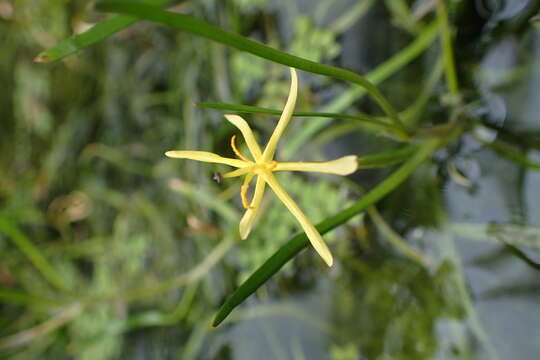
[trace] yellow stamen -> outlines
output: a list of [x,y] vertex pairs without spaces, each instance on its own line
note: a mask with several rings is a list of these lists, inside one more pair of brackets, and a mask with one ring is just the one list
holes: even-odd
[[233,135],[231,138],[231,148],[232,148],[234,153],[241,159],[247,162],[250,162],[250,160],[244,155],[240,152],[236,146],[235,139],[236,141],[236,135]]
[[246,239],[250,232],[260,209],[265,190],[265,186],[266,184],[262,176],[258,176],[256,182],[255,189],[252,202],[251,201],[252,209],[247,209],[239,224],[239,231],[241,239]]
[[250,172],[246,177],[242,186],[241,187],[241,192],[240,192],[242,204],[245,209],[253,209],[254,207],[250,205],[250,204],[247,199],[247,192],[249,189],[249,185],[254,175]]

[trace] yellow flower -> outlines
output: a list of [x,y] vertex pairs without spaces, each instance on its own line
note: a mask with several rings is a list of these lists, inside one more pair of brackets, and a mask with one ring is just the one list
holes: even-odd
[[[296,203],[283,188],[277,180],[273,173],[277,171],[303,171],[347,175],[356,171],[358,166],[357,158],[354,154],[331,161],[323,162],[279,162],[274,159],[276,147],[293,114],[298,92],[298,81],[296,71],[291,67],[291,86],[286,104],[278,123],[263,151],[256,141],[251,129],[245,120],[237,115],[225,115],[225,118],[240,130],[251,154],[251,159],[240,152],[235,143],[236,136],[231,137],[231,146],[238,159],[228,158],[209,152],[197,151],[167,151],[165,155],[172,158],[181,158],[213,163],[225,164],[237,168],[236,170],[223,174],[221,178],[229,178],[246,176],[240,191],[242,203],[246,211],[239,225],[240,238],[247,239],[260,207],[267,184],[290,211],[300,224],[312,245],[318,253],[330,267],[333,262],[332,255],[317,229],[308,219]],[[247,195],[249,184],[257,176],[254,194],[252,200],[248,202]]]

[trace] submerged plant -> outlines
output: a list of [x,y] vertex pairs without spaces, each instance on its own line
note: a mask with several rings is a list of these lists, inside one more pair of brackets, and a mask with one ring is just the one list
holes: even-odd
[[[278,162],[274,158],[277,145],[292,116],[296,102],[298,89],[298,78],[295,70],[290,67],[291,77],[291,86],[287,101],[278,123],[264,150],[258,144],[248,123],[241,117],[237,115],[225,115],[226,119],[239,129],[243,136],[251,155],[251,159],[239,151],[235,143],[236,136],[231,137],[231,146],[238,159],[226,158],[213,153],[200,151],[169,151],[164,154],[172,158],[188,159],[206,162],[226,164],[237,169],[222,175],[222,178],[229,178],[245,176],[240,193],[242,204],[246,211],[239,225],[240,238],[247,239],[258,213],[265,189],[267,184],[295,217],[302,227],[312,245],[329,267],[333,262],[332,255],[320,234],[296,203],[278,182],[273,172],[278,171],[300,171],[326,173],[341,175],[348,175],[357,170],[358,166],[357,156],[353,155],[345,156],[335,160],[324,162]],[[249,202],[247,194],[250,182],[257,176],[253,198]]]
[[[96,69],[104,64],[106,82],[96,78],[92,86],[83,87],[89,97],[81,97],[80,108],[74,108],[70,88],[80,91],[91,62],[74,59],[67,69],[76,73],[53,71],[39,87],[45,87],[51,91],[35,91],[37,80],[30,76],[47,72],[9,71],[5,75],[7,85],[16,84],[13,101],[8,96],[3,103],[14,110],[13,124],[7,126],[6,150],[0,158],[14,156],[15,171],[4,171],[8,176],[0,181],[0,250],[8,260],[0,264],[0,299],[9,316],[1,322],[0,352],[50,336],[28,348],[27,354],[14,354],[17,357],[35,357],[36,349],[55,357],[60,344],[69,344],[69,356],[95,358],[118,357],[119,335],[146,326],[192,326],[181,358],[220,357],[222,353],[200,352],[194,344],[212,344],[205,337],[205,309],[214,306],[226,284],[234,284],[243,278],[222,304],[211,325],[220,323],[311,243],[330,266],[333,258],[321,236],[366,213],[371,217],[357,230],[341,240],[340,276],[329,282],[336,308],[328,319],[332,328],[352,336],[335,336],[340,340],[330,357],[426,358],[434,353],[447,354],[430,340],[437,337],[440,316],[462,317],[461,311],[445,312],[448,303],[446,286],[464,311],[472,335],[490,349],[462,274],[466,274],[453,244],[454,224],[442,228],[440,234],[431,229],[440,224],[415,221],[435,211],[436,216],[443,207],[444,172],[439,166],[447,162],[450,178],[460,178],[462,156],[481,163],[485,157],[471,157],[470,139],[522,167],[521,171],[540,169],[539,165],[528,157],[528,150],[540,149],[538,141],[512,129],[513,123],[500,127],[489,120],[495,113],[485,94],[507,97],[499,92],[501,86],[516,86],[519,94],[524,92],[519,80],[534,67],[528,61],[507,69],[496,89],[483,79],[457,78],[472,73],[459,61],[476,39],[492,37],[497,43],[483,43],[491,56],[506,28],[524,29],[531,25],[522,23],[538,12],[533,5],[509,26],[497,26],[491,34],[482,32],[458,40],[463,47],[454,59],[455,16],[471,13],[475,7],[448,1],[425,1],[421,8],[407,6],[407,1],[385,1],[393,22],[414,39],[398,51],[394,39],[382,47],[393,55],[363,75],[321,62],[321,59],[334,57],[333,44],[377,1],[363,0],[338,16],[340,6],[327,2],[313,8],[313,24],[297,16],[305,6],[301,6],[283,19],[296,19],[297,26],[292,42],[289,42],[292,55],[237,33],[261,29],[249,19],[246,23],[241,8],[265,1],[239,0],[216,8],[226,9],[227,18],[216,17],[233,30],[226,30],[196,18],[198,6],[189,2],[173,4],[169,11],[163,9],[170,1],[162,0],[131,1],[101,0],[96,9],[118,13],[40,53],[34,60],[43,63],[56,61],[98,43],[141,20],[170,27],[214,42],[238,52],[227,52],[221,46],[198,48],[199,42],[182,41],[181,48],[173,47],[166,58],[161,51],[148,50],[148,38],[142,47],[107,48],[107,61],[96,61]],[[348,83],[325,82],[325,94],[336,95],[317,112],[293,112],[298,89],[296,70],[291,69],[292,85],[284,111],[274,109],[274,102],[242,107],[236,104],[204,103],[199,105],[233,113],[251,113],[282,115],[266,147],[259,146],[246,120],[236,115],[225,115],[241,131],[250,153],[245,155],[238,150],[234,135],[230,142],[236,157],[229,158],[203,151],[167,151],[167,156],[230,165],[235,169],[223,175],[214,175],[217,181],[233,177],[245,177],[239,196],[246,211],[240,222],[240,238],[247,238],[259,213],[267,183],[291,212],[304,230],[282,243],[291,225],[267,210],[259,233],[252,237],[280,239],[279,250],[269,246],[261,251],[256,241],[249,242],[258,249],[257,257],[248,251],[242,253],[244,260],[219,264],[225,270],[218,291],[213,287],[196,285],[225,255],[234,242],[227,236],[210,252],[206,250],[220,232],[215,225],[191,215],[187,230],[160,214],[169,212],[167,207],[180,211],[173,201],[156,207],[154,194],[168,197],[163,181],[153,181],[150,193],[138,186],[138,180],[128,182],[134,186],[125,189],[123,172],[161,180],[164,172],[152,171],[153,161],[147,164],[121,145],[131,138],[118,130],[137,129],[133,134],[138,149],[139,142],[149,147],[146,140],[164,137],[155,135],[157,130],[169,134],[170,121],[159,121],[159,128],[143,126],[147,123],[116,121],[125,102],[138,118],[170,118],[180,97],[189,112],[201,78],[195,75],[210,65],[220,98],[238,98],[255,83],[270,79],[263,60]],[[325,213],[314,227],[273,174],[275,171],[307,171],[346,175],[360,168],[383,168],[403,163],[391,172],[383,172],[377,184],[370,183],[357,199],[336,211],[324,189],[325,182],[309,188],[287,182],[303,206],[314,208],[316,196],[322,198]],[[292,116],[324,118],[305,125],[282,150],[285,158],[308,142],[320,145],[342,135],[360,131],[369,135],[372,146],[362,141],[355,151],[369,154],[360,158],[351,155],[330,162],[277,162],[274,158],[277,145]],[[48,231],[34,245],[32,238],[46,229],[45,219],[58,226],[37,211],[64,192],[85,191],[95,204],[93,214],[79,223],[65,225],[66,231]],[[197,248],[188,253],[208,253],[204,260],[185,273],[159,280],[164,272],[173,272],[185,260],[185,251],[172,251],[194,237]],[[35,115],[48,111],[44,104],[69,104],[58,112],[66,120],[54,135],[47,126],[33,129]],[[96,155],[119,169],[68,160],[87,140]],[[405,86],[386,85],[404,110],[399,113],[376,86],[401,71],[400,79],[413,80]],[[87,105],[101,87],[105,105],[105,129],[112,126],[114,133],[102,131],[101,116],[87,115]],[[534,236],[538,231],[521,225],[512,234],[512,245],[537,247]],[[459,236],[509,243],[499,234],[481,224]],[[430,268],[429,270],[409,261],[397,261],[383,246],[368,246],[374,235],[376,244],[385,238],[400,253]],[[357,112],[358,100],[366,94],[380,106],[379,115]],[[446,340],[452,355],[469,357],[469,346],[455,329],[463,346]],[[0,29],[21,21],[12,17],[10,5],[0,7]],[[451,277],[440,277],[441,269],[430,269],[445,257],[456,266]],[[406,241],[422,241],[434,261],[426,262]],[[227,65],[234,72],[241,71],[243,79],[232,88],[234,96],[229,95]],[[157,308],[141,311],[131,304],[143,298],[154,297]],[[518,248],[509,249],[534,271],[540,267]],[[137,86],[116,87],[115,80],[124,75],[141,81]],[[279,32],[270,25],[256,36],[279,41]],[[205,191],[193,192],[188,182],[180,189],[184,195],[206,200]],[[486,128],[498,135],[490,140],[470,138]],[[24,257],[41,277],[40,284],[21,265]],[[13,53],[27,54],[20,41],[10,41]],[[65,325],[69,328],[54,343],[49,334]],[[47,148],[34,147],[35,136],[52,141]],[[244,280],[244,273],[235,271],[239,262],[242,268],[257,269]],[[481,73],[496,71],[484,61],[478,62]],[[13,61],[16,70],[31,68],[27,61]],[[423,164],[420,183],[410,176]],[[183,297],[174,310],[167,310],[171,300]],[[232,215],[235,223],[239,216],[216,206],[216,212]],[[303,285],[304,277],[296,277],[286,284]],[[378,50],[381,37],[366,43]],[[189,76],[168,76],[189,68]],[[449,147],[430,161],[436,149]],[[73,176],[73,170],[85,170],[85,176]],[[499,288],[488,297],[512,290]],[[186,129],[195,130],[187,116]],[[380,200],[393,193],[392,198],[380,205]],[[135,191],[135,210],[129,197]],[[248,188],[256,180],[253,197]],[[140,352],[128,342],[124,348]],[[419,75],[429,65],[429,76]],[[90,127],[89,118],[100,119]],[[146,71],[157,63],[158,71]],[[62,242],[47,244],[59,236]],[[21,23],[24,30],[34,22]],[[391,228],[395,219],[400,231]],[[481,98],[474,99],[480,85]],[[149,243],[157,250],[145,251]],[[17,247],[18,257],[8,246]],[[340,54],[345,61],[350,52]],[[439,85],[444,75],[446,87]],[[373,206],[381,206],[381,216]],[[160,261],[151,261],[156,253]]]

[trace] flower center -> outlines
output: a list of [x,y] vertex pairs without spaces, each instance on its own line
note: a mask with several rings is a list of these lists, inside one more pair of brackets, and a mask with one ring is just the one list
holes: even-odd
[[258,163],[253,166],[253,172],[258,175],[265,173],[272,172],[275,168],[277,166],[277,162],[273,160],[266,162]]

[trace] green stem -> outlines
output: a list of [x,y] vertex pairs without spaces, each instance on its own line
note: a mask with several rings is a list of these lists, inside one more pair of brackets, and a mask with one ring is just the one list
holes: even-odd
[[358,161],[359,165],[358,169],[363,169],[378,168],[383,167],[390,166],[408,159],[416,152],[418,151],[418,146],[413,145],[378,153],[371,155],[367,155],[359,157]]
[[503,157],[507,158],[507,159],[516,163],[525,168],[536,170],[540,170],[540,164],[537,163],[529,159],[527,155],[520,152],[516,150],[511,146],[501,141],[495,140],[491,142],[484,141],[477,137],[477,139],[490,149],[498,154]]
[[450,28],[448,22],[448,15],[446,6],[444,0],[437,1],[438,13],[437,15],[438,19],[439,29],[441,37],[441,44],[445,68],[445,75],[449,90],[451,94],[457,94],[459,90],[454,59],[453,51]]
[[[381,117],[372,116],[367,114],[359,113],[353,115],[349,114],[324,112],[295,112],[291,115],[294,117],[319,117],[324,118],[345,119],[354,120],[371,123],[380,127],[394,129],[392,125],[381,120]],[[281,115],[282,110],[272,109],[254,106],[219,103],[201,102],[196,105],[203,107],[212,109],[232,111],[239,113],[265,114],[274,115]]]
[[28,259],[48,282],[57,289],[62,291],[66,291],[67,287],[61,277],[42,254],[38,248],[32,243],[30,239],[21,232],[16,225],[5,219],[0,217],[0,232],[4,233],[7,237],[11,239],[13,243]]
[[40,297],[22,292],[17,290],[10,289],[0,288],[0,302],[7,303],[20,304],[24,304],[32,306],[56,306],[60,303],[52,299]]

